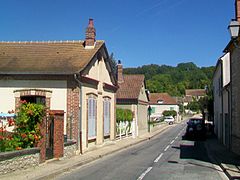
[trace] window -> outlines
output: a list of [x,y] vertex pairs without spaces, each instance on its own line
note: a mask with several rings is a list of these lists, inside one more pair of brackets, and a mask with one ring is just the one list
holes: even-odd
[[110,116],[111,118],[110,113],[110,109],[111,105],[110,98],[104,98],[103,105],[103,111],[104,115],[103,113],[104,120],[103,118],[104,124],[104,136],[106,136],[110,135]]
[[23,101],[24,100],[30,103],[42,104],[45,105],[46,103],[46,98],[42,96],[22,96],[19,98]]
[[152,109],[151,113],[155,113],[155,107],[150,108]]
[[96,96],[92,95],[89,95],[87,102],[88,102],[88,139],[92,139],[96,138],[96,124],[97,116],[96,118],[97,112],[96,114],[97,108],[97,103]]
[[158,100],[157,103],[159,104],[163,104],[164,101],[162,100]]

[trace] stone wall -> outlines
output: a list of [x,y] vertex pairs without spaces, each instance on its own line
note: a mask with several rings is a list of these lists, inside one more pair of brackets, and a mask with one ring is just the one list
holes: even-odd
[[70,141],[65,143],[64,144],[64,154],[63,159],[66,159],[76,155],[77,146],[76,142]]
[[240,144],[240,80],[239,82],[240,70],[239,72],[240,63],[239,58],[240,60],[240,51],[239,49],[235,49],[232,53],[231,64],[231,85],[232,99],[231,103],[232,115],[232,137],[231,147],[232,151],[240,155],[240,148],[239,150]]
[[30,148],[32,149],[27,149],[16,151],[0,153],[0,175],[3,174],[9,173],[17,170],[26,169],[30,167],[34,167],[39,165],[40,157],[40,149],[38,148]]

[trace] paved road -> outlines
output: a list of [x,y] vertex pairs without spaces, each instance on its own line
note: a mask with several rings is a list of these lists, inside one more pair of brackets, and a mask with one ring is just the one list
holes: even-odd
[[180,179],[189,180],[196,179],[217,180],[226,179],[225,175],[221,171],[216,165],[212,164],[207,154],[203,141],[198,141],[198,142],[182,140],[182,135],[184,134],[186,126],[185,124],[178,124],[173,126],[169,129],[161,134],[145,142],[115,154],[108,156],[84,166],[58,176],[57,179],[73,179],[96,180],[96,179],[109,180],[119,179],[126,180],[139,180],[144,179],[148,180],[163,179]]

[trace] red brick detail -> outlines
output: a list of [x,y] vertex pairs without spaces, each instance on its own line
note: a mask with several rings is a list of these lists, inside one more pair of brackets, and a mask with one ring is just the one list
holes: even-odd
[[42,96],[47,98],[45,99],[46,101],[46,107],[48,111],[50,109],[50,105],[51,99],[50,97],[46,97],[46,92],[47,94],[47,92],[51,92],[52,91],[47,91],[39,89],[25,89],[21,90],[14,91],[16,92],[20,92],[20,96],[19,97],[15,97],[15,109],[18,109],[19,105],[20,107],[20,102],[21,96]]
[[20,97],[15,97],[15,112],[16,112],[20,105]]
[[80,93],[79,92],[79,88],[75,88],[75,89],[68,88],[67,93],[67,134],[68,138],[72,139],[77,141],[78,137],[79,117],[79,97]]
[[93,19],[89,19],[89,23],[87,29],[86,27],[85,39],[86,37],[85,42],[85,46],[94,46],[96,35],[96,31],[93,24]]
[[236,19],[239,23],[240,21],[240,0],[236,0],[235,3],[235,13]]
[[50,113],[50,115],[54,117],[54,135],[53,142],[54,140],[53,146],[53,150],[54,158],[58,158],[63,157],[64,151],[64,111],[62,110],[51,110]]
[[123,75],[123,67],[120,61],[118,65],[117,63],[117,79],[118,83],[123,83],[124,82]]
[[43,118],[43,120],[40,126],[40,130],[42,137],[42,138],[37,145],[37,147],[41,148],[40,149],[40,163],[41,163],[45,162],[46,158],[46,118]]

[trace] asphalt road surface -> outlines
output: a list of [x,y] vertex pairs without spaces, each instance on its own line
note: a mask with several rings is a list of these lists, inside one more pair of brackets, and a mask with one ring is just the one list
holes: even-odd
[[89,180],[142,180],[140,179],[149,180],[179,179],[188,180],[194,180],[199,179],[204,180],[216,180],[227,179],[224,174],[217,165],[212,164],[204,145],[204,141],[192,141],[182,140],[182,136],[184,135],[186,127],[186,123],[174,125],[167,130],[151,139],[122,151],[102,158],[89,164],[59,175],[56,179],[61,180],[65,179],[78,180],[78,179]]

